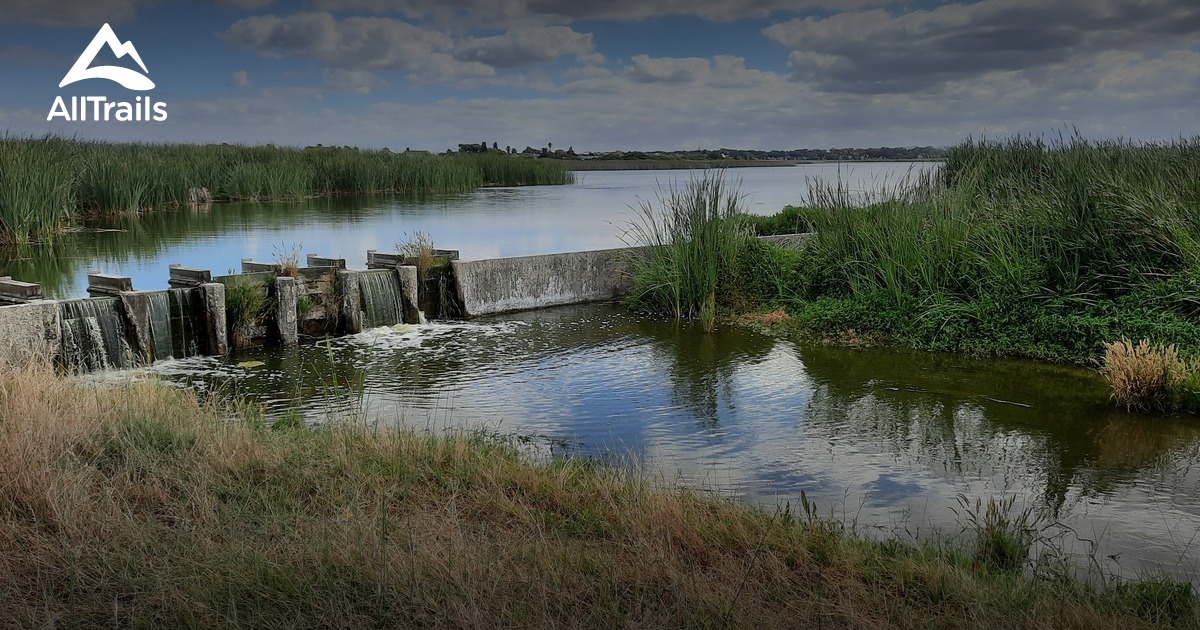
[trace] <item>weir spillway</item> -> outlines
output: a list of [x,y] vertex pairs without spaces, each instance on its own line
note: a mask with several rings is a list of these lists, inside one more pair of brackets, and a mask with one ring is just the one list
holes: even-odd
[[[347,269],[345,259],[308,255],[305,268],[243,260],[241,273],[215,277],[207,270],[170,266],[168,290],[135,291],[129,278],[95,272],[88,275],[90,297],[55,301],[42,299],[40,286],[0,276],[0,362],[21,363],[36,357],[52,360],[66,371],[77,372],[128,368],[163,360],[202,355],[222,355],[239,348],[265,344],[294,345],[301,339],[357,333],[375,327],[423,323],[427,314],[439,318],[464,318],[623,298],[631,286],[628,264],[643,248],[612,249],[462,262],[455,250],[434,250],[421,258],[367,251],[367,270]],[[811,234],[761,237],[782,247],[804,247]]]

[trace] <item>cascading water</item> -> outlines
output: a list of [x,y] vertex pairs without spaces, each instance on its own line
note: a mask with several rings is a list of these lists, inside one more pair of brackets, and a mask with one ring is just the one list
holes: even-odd
[[369,328],[394,325],[402,322],[403,312],[402,293],[399,276],[393,269],[362,271],[358,276],[363,316],[363,328]]
[[149,300],[150,322],[154,361],[175,358],[183,358],[200,354],[205,350],[200,347],[203,313],[197,289],[181,288],[147,294]]
[[164,291],[147,294],[149,305],[149,316],[152,358],[155,361],[173,358],[172,347],[171,307],[168,293]]
[[195,356],[207,352],[204,334],[204,307],[200,291],[196,289],[170,289],[168,293],[172,316],[171,323],[173,352],[177,358]]
[[120,300],[115,298],[65,300],[59,303],[63,348],[62,359],[68,369],[81,372],[130,367],[133,361],[133,352],[127,338],[121,307]]

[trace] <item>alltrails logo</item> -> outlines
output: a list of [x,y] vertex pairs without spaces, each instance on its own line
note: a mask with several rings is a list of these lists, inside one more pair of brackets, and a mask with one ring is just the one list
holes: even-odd
[[[145,91],[153,89],[156,85],[145,75],[149,72],[132,42],[121,42],[107,22],[102,27],[59,84],[60,88],[81,81],[91,79],[106,79],[117,83],[130,90]],[[119,122],[164,121],[168,118],[165,102],[155,102],[148,95],[135,97],[134,102],[110,101],[104,96],[72,96],[69,103],[61,96],[56,97],[46,121],[61,117],[65,122],[98,121],[114,120]],[[105,45],[118,59],[129,55],[142,70],[143,74],[128,68],[116,66],[91,66],[97,55]]]

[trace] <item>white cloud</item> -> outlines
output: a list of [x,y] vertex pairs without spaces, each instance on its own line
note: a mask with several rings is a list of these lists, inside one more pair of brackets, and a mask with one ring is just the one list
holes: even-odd
[[365,71],[337,69],[324,69],[322,73],[322,82],[328,88],[336,91],[369,94],[377,79],[373,73]]
[[396,70],[406,72],[415,80],[436,80],[467,76],[489,76],[495,73],[491,67],[477,62],[462,62],[451,56],[455,41],[448,35],[391,18],[365,17],[351,17],[339,20],[328,13],[315,12],[281,17],[273,15],[245,18],[233,24],[221,37],[229,44],[255,50],[264,55],[297,56],[311,57],[332,67],[350,70]]
[[511,29],[502,35],[478,38],[470,38],[458,44],[454,56],[460,60],[480,62],[496,68],[507,68],[553,61],[565,55],[570,55],[588,63],[601,63],[604,57],[595,52],[592,35],[578,32],[566,26],[550,26],[526,25]]
[[240,70],[232,73],[230,81],[233,86],[239,88],[248,88],[252,85],[246,70]]

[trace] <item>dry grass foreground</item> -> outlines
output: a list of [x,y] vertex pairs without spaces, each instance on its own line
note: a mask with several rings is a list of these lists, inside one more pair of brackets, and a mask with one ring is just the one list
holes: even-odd
[[949,552],[861,540],[823,523],[760,511],[729,501],[659,487],[579,460],[534,466],[494,441],[466,436],[444,437],[353,428],[271,430],[254,421],[231,421],[187,395],[152,383],[108,388],[79,386],[37,366],[0,372],[0,620],[11,626],[249,626],[266,627],[451,626],[594,627],[633,626],[832,627],[1149,627],[1157,624],[1198,625],[1195,607],[1150,606],[1134,589],[1099,590],[1066,580],[1050,582],[980,569]]

